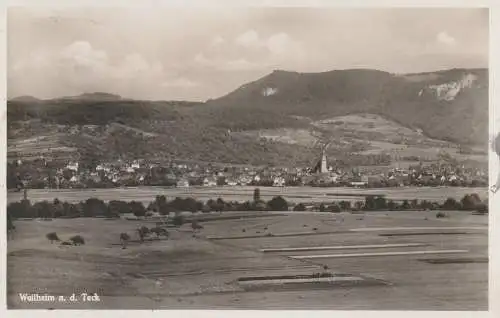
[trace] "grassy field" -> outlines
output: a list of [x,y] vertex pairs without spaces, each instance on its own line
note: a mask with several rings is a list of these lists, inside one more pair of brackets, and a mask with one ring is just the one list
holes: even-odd
[[[113,200],[138,201],[149,203],[158,195],[164,195],[171,199],[178,197],[192,197],[199,200],[216,199],[220,197],[227,201],[243,201],[252,200],[254,187],[210,187],[174,188],[152,187],[138,187],[136,188],[92,189],[74,189],[64,190],[34,189],[28,191],[28,198],[33,202],[47,200],[52,201],[55,197],[62,201],[77,202],[93,197],[108,201]],[[451,197],[460,200],[465,194],[476,193],[483,199],[487,198],[487,188],[479,188],[440,187],[430,188],[419,188],[415,187],[372,189],[336,188],[290,187],[261,187],[261,196],[263,200],[268,200],[275,196],[280,195],[292,202],[317,202],[347,200],[353,201],[364,200],[364,196],[369,194],[384,195],[389,199],[397,200],[412,199],[437,201],[442,202]],[[8,203],[19,201],[23,196],[22,192],[9,192],[7,196]]]
[[[482,150],[484,154],[469,155],[460,153],[456,144],[427,137],[420,132],[403,126],[395,122],[377,115],[366,114],[355,114],[344,116],[339,116],[323,120],[312,122],[312,125],[326,131],[326,136],[335,136],[330,148],[344,149],[366,155],[388,153],[402,157],[408,157],[413,156],[437,160],[443,151],[460,161],[465,160],[472,160],[483,163],[487,162],[486,150],[478,148],[477,150]],[[263,138],[270,140],[291,144],[296,144],[308,147],[313,146],[318,140],[316,135],[305,129],[282,128],[280,129],[264,129],[237,133],[258,139]]]
[[[203,221],[204,229],[194,236],[188,223],[178,229],[170,229],[170,239],[142,243],[130,243],[127,249],[122,249],[119,243],[119,234],[127,231],[135,241],[134,230],[142,225],[153,226],[147,221],[108,220],[87,218],[46,221],[16,221],[17,231],[7,245],[8,287],[8,308],[186,309],[332,309],[343,310],[356,309],[385,310],[487,310],[488,276],[487,252],[488,248],[487,216],[479,216],[466,212],[450,212],[450,218],[437,219],[434,212],[372,212],[361,214],[337,213],[290,213],[285,216],[265,212],[267,217]],[[374,286],[358,286],[287,290],[245,291],[236,281],[241,277],[310,274],[319,272],[353,275],[385,282]],[[18,293],[32,293],[71,296],[85,291],[98,293],[100,302],[48,303],[28,303],[20,301]],[[433,252],[442,250],[461,250],[454,254],[436,254],[332,258],[300,260],[290,258],[299,255],[410,252]],[[63,241],[76,233],[85,237],[86,244],[82,246],[63,246],[51,244],[44,235],[55,230]],[[342,250],[264,253],[259,250],[268,248],[317,247],[315,246],[338,246]],[[257,236],[248,240],[234,238],[243,235]],[[375,245],[383,245],[377,249],[358,245]],[[445,264],[432,263],[433,259],[438,259]],[[387,243],[403,247],[384,247]],[[218,240],[209,239],[214,236],[223,237]]]

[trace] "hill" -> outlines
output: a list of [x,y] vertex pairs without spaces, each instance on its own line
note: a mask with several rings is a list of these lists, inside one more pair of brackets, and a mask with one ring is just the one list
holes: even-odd
[[276,71],[254,82],[244,85],[227,95],[207,103],[204,111],[214,119],[214,123],[232,129],[239,130],[295,126],[301,124],[297,116],[318,120],[324,118],[360,113],[372,113],[388,118],[408,127],[421,130],[430,137],[465,144],[484,144],[487,139],[488,101],[488,72],[484,69],[456,69],[429,73],[397,75],[379,71],[378,70],[342,70],[320,73],[301,73],[282,71]]
[[[393,148],[408,147],[407,155],[414,153],[438,154],[440,147],[451,153],[457,154],[458,145],[484,151],[487,138],[488,100],[488,72],[484,69],[455,69],[444,71],[415,74],[393,74],[372,70],[342,70],[320,73],[303,73],[276,71],[254,82],[246,84],[225,96],[202,103],[175,101],[143,101],[124,99],[116,95],[101,93],[83,94],[79,96],[44,100],[18,98],[8,101],[8,134],[9,158],[30,154],[64,150],[65,156],[72,152],[77,157],[92,160],[124,158],[145,158],[180,159],[218,162],[280,165],[309,164],[316,159],[317,149],[311,151],[317,141],[329,139],[333,142],[328,154],[344,164],[361,164],[366,165],[387,163],[386,155],[393,153]],[[32,137],[46,136],[43,146]],[[421,152],[422,148],[419,143],[431,150]]]

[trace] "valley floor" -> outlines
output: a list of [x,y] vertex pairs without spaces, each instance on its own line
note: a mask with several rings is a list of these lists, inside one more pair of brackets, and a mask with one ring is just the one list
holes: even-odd
[[[177,229],[170,229],[171,237],[167,240],[155,240],[141,244],[131,241],[127,249],[120,248],[119,233],[128,232],[135,241],[134,230],[142,225],[154,226],[145,221],[108,220],[87,218],[46,221],[15,221],[16,231],[7,245],[7,273],[8,309],[72,308],[91,309],[325,309],[348,310],[488,310],[488,217],[460,211],[450,212],[448,219],[437,219],[434,212],[417,211],[395,212],[367,212],[363,214],[337,213],[266,213],[265,217],[203,222],[204,229],[194,235],[189,224]],[[354,278],[359,283],[299,286],[285,289],[280,285],[265,289],[249,290],[238,279],[242,277],[309,274],[314,273],[343,274]],[[100,297],[100,302],[22,302],[18,293],[33,293],[68,296],[84,292],[96,292]],[[86,239],[84,246],[61,246],[46,239],[44,235],[55,230],[63,241],[78,233]],[[321,246],[323,250],[307,249]],[[265,285],[254,281],[257,287]]]

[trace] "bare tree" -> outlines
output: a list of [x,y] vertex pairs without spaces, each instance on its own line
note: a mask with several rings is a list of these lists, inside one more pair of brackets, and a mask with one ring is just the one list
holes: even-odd
[[126,233],[121,233],[120,236],[120,241],[122,245],[122,248],[125,249],[128,242],[130,240],[130,236]]
[[51,232],[46,235],[46,237],[51,243],[51,244],[55,241],[60,241],[56,232]]

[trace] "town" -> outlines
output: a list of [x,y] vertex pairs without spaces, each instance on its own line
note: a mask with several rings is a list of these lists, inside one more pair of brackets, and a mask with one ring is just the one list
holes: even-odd
[[228,165],[205,163],[192,163],[168,161],[152,161],[144,159],[125,161],[106,162],[83,165],[76,161],[55,163],[42,158],[29,162],[18,160],[8,163],[8,189],[30,188],[37,189],[105,188],[143,186],[189,187],[197,186],[209,187],[220,186],[304,186],[337,187],[365,187],[369,188],[415,186],[439,186],[484,187],[488,184],[487,167],[460,164],[451,160],[443,160],[427,163],[417,162],[404,168],[387,166],[379,167],[375,166],[365,167],[337,168],[327,164],[327,155],[323,154],[315,167],[260,167]]

